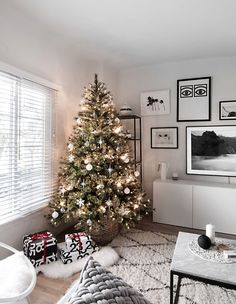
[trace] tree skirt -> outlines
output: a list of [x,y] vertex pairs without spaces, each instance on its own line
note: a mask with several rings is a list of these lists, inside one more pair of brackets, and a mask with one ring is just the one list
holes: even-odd
[[[107,268],[113,273],[121,277],[129,284],[138,290],[150,301],[154,304],[169,304],[169,277],[170,265],[176,241],[176,236],[146,231],[137,230],[133,230],[126,233],[122,233],[114,239],[111,245],[118,253],[121,257],[119,263]],[[236,304],[236,292],[234,291],[193,281],[185,278],[182,282],[180,291],[179,304]]]

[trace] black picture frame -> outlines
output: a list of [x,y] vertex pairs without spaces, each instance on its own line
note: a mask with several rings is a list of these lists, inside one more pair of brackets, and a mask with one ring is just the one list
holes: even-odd
[[224,176],[227,177],[236,177],[236,125],[212,125],[204,126],[186,126],[186,175]]
[[211,77],[209,76],[207,77],[201,77],[195,78],[181,79],[177,80],[177,122],[203,121],[211,121]]
[[151,130],[151,148],[154,149],[178,149],[178,127],[152,127]]
[[236,120],[236,100],[230,100],[228,101],[220,101],[219,104],[219,120],[228,120],[228,121],[232,120]]

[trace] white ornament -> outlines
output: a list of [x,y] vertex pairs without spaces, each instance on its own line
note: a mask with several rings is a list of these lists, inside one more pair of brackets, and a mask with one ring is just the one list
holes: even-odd
[[129,158],[127,158],[125,159],[124,160],[125,163],[129,163]]
[[109,166],[108,171],[109,175],[112,173],[113,169],[112,170],[111,166]]
[[65,212],[65,208],[61,208],[60,210],[63,214]]
[[74,160],[74,156],[73,155],[69,155],[68,160],[69,162],[73,162]]
[[101,206],[100,209],[102,212],[103,213],[107,212],[106,211],[106,208],[103,206]]
[[87,147],[90,145],[89,141],[86,141],[85,144],[86,148]]
[[112,201],[109,199],[105,202],[108,207],[110,207],[112,205]]
[[81,124],[81,120],[78,116],[77,120],[77,124],[80,125]]
[[99,191],[99,189],[103,189],[104,188],[104,184],[101,183],[96,186],[96,187]]
[[124,190],[125,195],[126,194],[129,194],[130,192],[130,190],[127,186]]
[[139,171],[135,171],[134,173],[135,177],[139,177],[140,176],[140,172]]
[[54,211],[52,214],[52,218],[54,219],[58,218],[59,214],[57,211]]
[[66,191],[67,190],[63,187],[61,187],[60,191],[64,196],[64,194]]
[[86,165],[86,169],[87,171],[91,171],[93,168],[93,167],[90,163]]
[[92,223],[91,219],[88,219],[87,221],[87,225],[90,226],[92,225]]
[[77,206],[82,207],[84,204],[84,200],[80,198],[79,200],[76,200],[76,205],[79,205]]
[[67,186],[66,189],[67,190],[69,191],[73,189],[73,185],[71,184]]
[[69,143],[68,146],[68,150],[71,151],[73,150],[74,146],[72,143]]

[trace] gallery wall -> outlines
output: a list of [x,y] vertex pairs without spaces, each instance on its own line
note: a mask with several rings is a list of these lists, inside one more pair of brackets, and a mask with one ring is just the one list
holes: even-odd
[[[170,89],[171,111],[169,115],[147,116],[142,118],[143,126],[143,155],[144,187],[149,197],[152,198],[152,181],[158,177],[157,168],[158,161],[165,161],[169,164],[168,177],[171,177],[172,172],[177,171],[181,179],[207,181],[211,181],[223,183],[235,183],[235,178],[210,176],[190,175],[186,175],[186,141],[185,136],[186,126],[215,125],[234,125],[236,121],[219,121],[219,101],[224,100],[236,100],[236,58],[214,58],[207,59],[177,62],[132,68],[121,70],[119,76],[119,96],[117,105],[118,109],[123,104],[131,105],[135,114],[140,114],[140,93],[147,91],[152,91],[166,89]],[[176,118],[177,102],[177,80],[187,78],[205,77],[212,76],[211,121],[199,122],[177,122]],[[151,127],[179,127],[179,149],[150,149],[150,131]]]

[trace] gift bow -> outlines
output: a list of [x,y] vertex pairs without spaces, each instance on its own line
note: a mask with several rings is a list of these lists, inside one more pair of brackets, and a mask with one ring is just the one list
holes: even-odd
[[45,265],[46,261],[46,239],[51,236],[51,233],[47,232],[43,233],[37,232],[38,233],[34,233],[31,237],[32,242],[33,241],[39,239],[43,240],[44,246],[43,262]]
[[73,233],[68,236],[72,239],[75,239],[78,243],[79,250],[83,250],[82,249],[83,246],[80,238],[83,236],[85,236],[87,235],[83,232],[79,233]]

